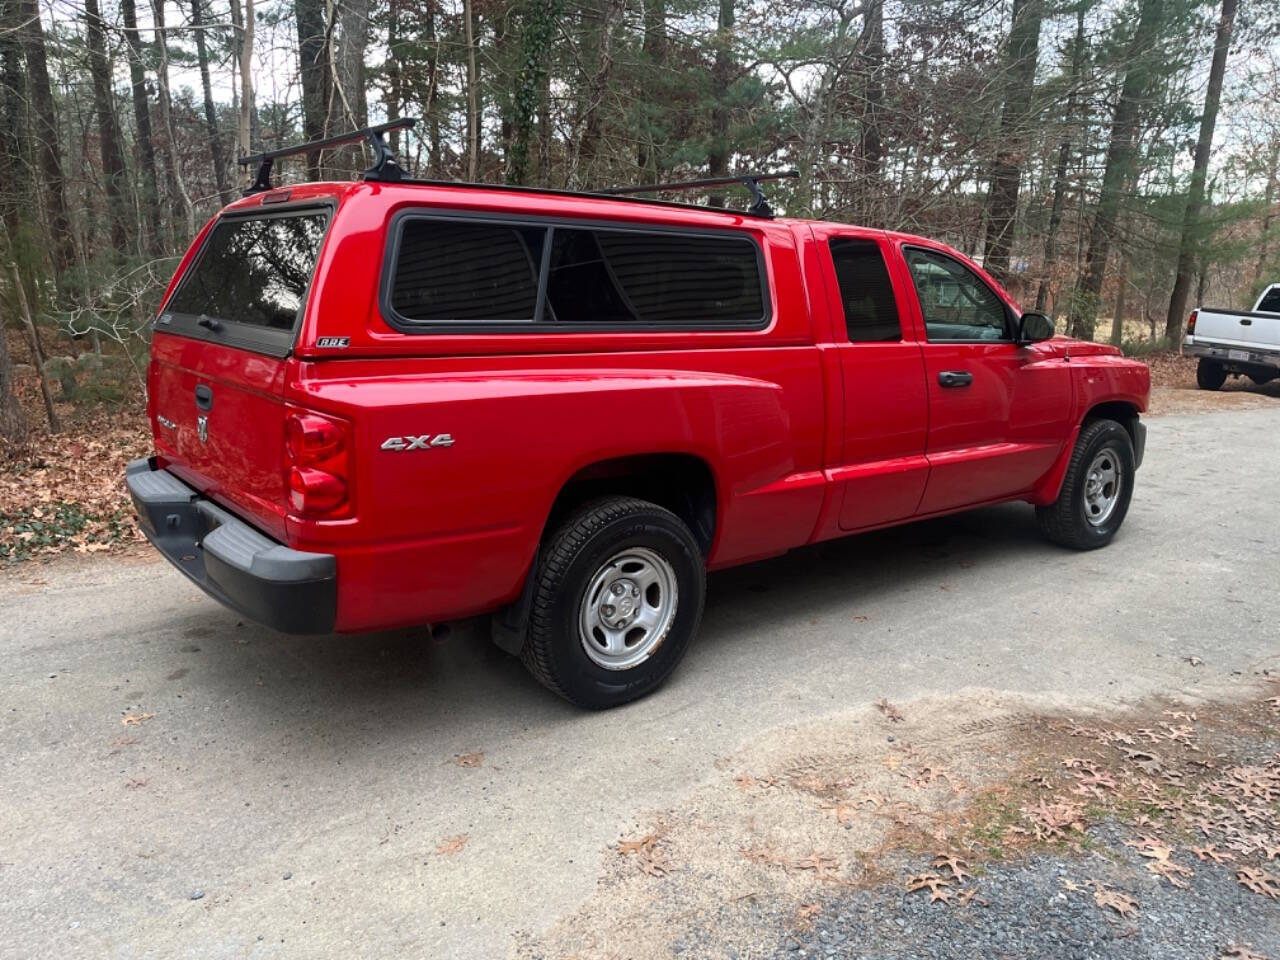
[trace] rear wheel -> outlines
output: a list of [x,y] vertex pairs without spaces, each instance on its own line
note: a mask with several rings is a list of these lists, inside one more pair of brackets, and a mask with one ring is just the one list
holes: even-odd
[[1047,537],[1057,543],[1076,549],[1093,549],[1108,544],[1123,522],[1132,496],[1135,465],[1132,441],[1127,430],[1114,420],[1101,419],[1088,422],[1082,429],[1073,451],[1058,499],[1053,505],[1036,508],[1037,521]]
[[1207,390],[1219,390],[1226,381],[1227,373],[1224,367],[1218,362],[1202,358],[1198,362],[1196,375],[1198,387]]
[[1255,385],[1262,386],[1272,381],[1278,375],[1274,374],[1249,374],[1249,378]]
[[705,592],[705,573],[702,555],[687,526],[666,508],[629,497],[612,497],[587,503],[573,512],[543,544],[538,564],[529,627],[520,657],[532,674],[549,689],[577,705],[597,709],[616,706],[644,695],[660,685],[677,666],[700,622]]

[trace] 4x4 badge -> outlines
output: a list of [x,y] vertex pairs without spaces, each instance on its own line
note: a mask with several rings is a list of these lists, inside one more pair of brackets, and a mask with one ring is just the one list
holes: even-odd
[[413,435],[391,437],[386,439],[381,445],[382,450],[394,451],[399,452],[452,446],[455,442],[451,435],[447,434],[411,436]]

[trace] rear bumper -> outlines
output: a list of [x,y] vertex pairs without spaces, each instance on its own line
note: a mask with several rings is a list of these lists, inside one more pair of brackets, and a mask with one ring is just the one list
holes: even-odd
[[[1221,362],[1223,367],[1229,371],[1247,374],[1253,372],[1269,375],[1280,373],[1280,350],[1250,346],[1233,346],[1200,340],[1191,335],[1184,338],[1183,349],[1184,353]],[[1231,357],[1232,352],[1245,356]]]
[[170,562],[214,599],[258,622],[283,632],[311,634],[332,632],[335,623],[337,592],[336,561],[334,555],[296,551],[276,542],[199,493],[164,469],[157,469],[151,460],[139,459],[126,465],[126,482],[144,535]]

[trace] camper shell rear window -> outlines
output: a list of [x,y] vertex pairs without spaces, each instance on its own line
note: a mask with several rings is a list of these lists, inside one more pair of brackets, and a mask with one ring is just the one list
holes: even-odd
[[329,207],[308,208],[226,215],[214,225],[157,321],[157,328],[281,356],[291,349],[331,214]]

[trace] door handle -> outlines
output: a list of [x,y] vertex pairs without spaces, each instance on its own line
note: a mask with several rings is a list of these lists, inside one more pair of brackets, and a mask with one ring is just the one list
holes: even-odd
[[1240,320],[1240,325],[1248,326],[1252,324],[1252,319],[1245,318]]
[[973,377],[972,373],[965,371],[941,371],[938,376],[939,385],[945,388],[956,388],[967,387],[972,383]]
[[213,398],[213,391],[208,385],[200,384],[195,387],[195,398],[196,404],[199,409],[207,411],[211,409]]

